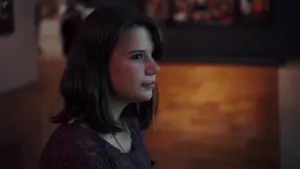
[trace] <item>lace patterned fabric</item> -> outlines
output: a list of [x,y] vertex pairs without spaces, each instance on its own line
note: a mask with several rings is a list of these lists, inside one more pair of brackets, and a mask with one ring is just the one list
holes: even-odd
[[76,122],[71,124],[63,124],[53,133],[42,153],[39,168],[42,169],[153,169],[153,163],[150,158],[148,151],[145,144],[143,135],[138,126],[138,121],[134,119],[125,119],[132,136],[132,147],[131,151],[127,153],[123,153],[118,149],[114,147],[100,137],[95,133],[88,130],[82,127],[78,124]]

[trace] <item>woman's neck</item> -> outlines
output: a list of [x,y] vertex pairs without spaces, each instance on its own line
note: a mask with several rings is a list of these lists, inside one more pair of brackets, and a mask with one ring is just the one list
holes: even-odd
[[128,103],[123,102],[113,97],[110,98],[108,103],[110,112],[112,116],[116,123],[119,123],[120,121],[120,117],[123,110],[128,104]]

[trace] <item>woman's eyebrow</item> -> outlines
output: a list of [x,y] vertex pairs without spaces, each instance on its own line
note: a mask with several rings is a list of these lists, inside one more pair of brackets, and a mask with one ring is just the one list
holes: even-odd
[[131,50],[127,53],[131,54],[136,53],[147,53],[147,51],[145,50]]

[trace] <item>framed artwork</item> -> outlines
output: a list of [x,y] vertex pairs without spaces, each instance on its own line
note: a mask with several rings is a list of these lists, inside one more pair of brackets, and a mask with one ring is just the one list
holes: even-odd
[[5,36],[13,34],[15,29],[14,19],[13,4],[13,0],[0,0],[0,34],[1,36]]
[[272,0],[145,0],[146,11],[148,15],[160,21],[167,22],[172,28],[172,25],[193,25],[216,26],[241,25],[256,25],[269,24],[270,22],[272,11]]

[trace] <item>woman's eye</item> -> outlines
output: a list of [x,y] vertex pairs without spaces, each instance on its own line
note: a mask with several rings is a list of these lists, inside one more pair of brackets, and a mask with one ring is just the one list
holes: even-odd
[[144,56],[143,54],[136,54],[132,56],[129,58],[132,60],[141,60],[145,57]]

